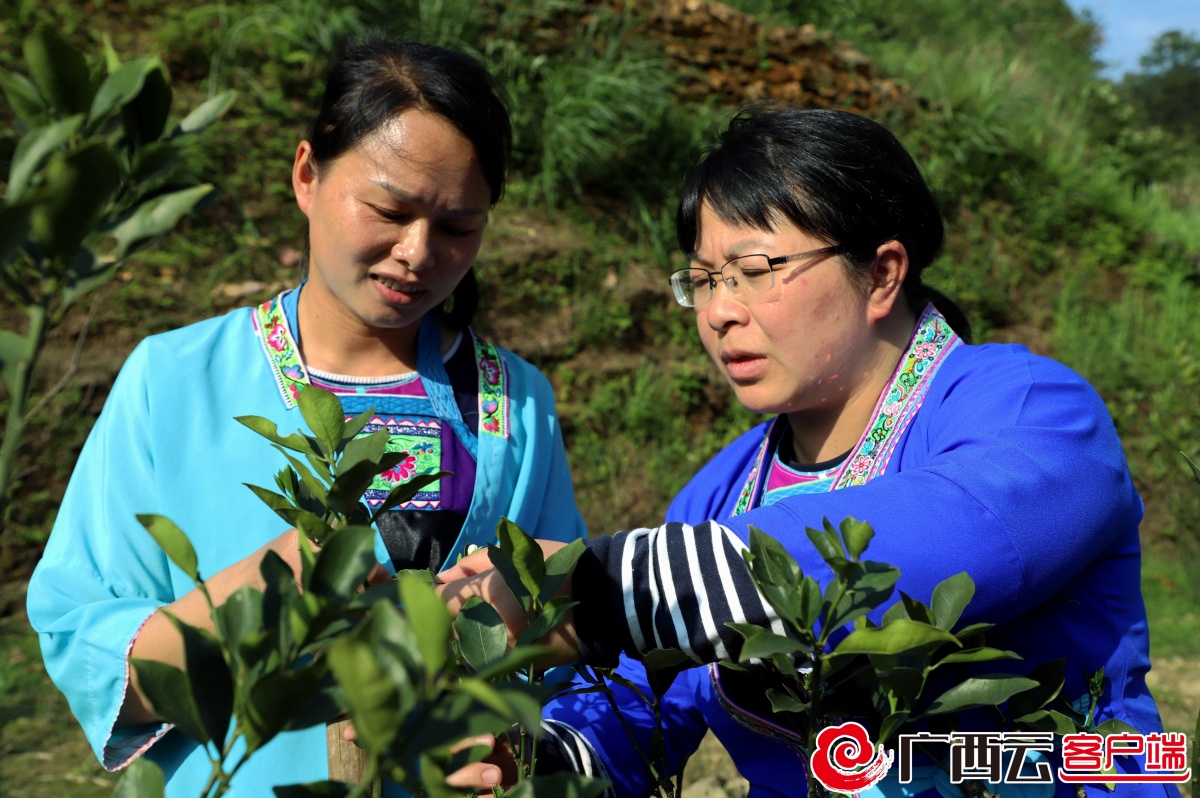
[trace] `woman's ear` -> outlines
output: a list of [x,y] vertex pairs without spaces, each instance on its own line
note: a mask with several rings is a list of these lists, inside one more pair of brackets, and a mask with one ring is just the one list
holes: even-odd
[[868,302],[869,319],[874,321],[887,317],[899,301],[903,302],[903,285],[908,272],[909,262],[906,249],[900,241],[893,240],[882,243],[876,250],[876,256],[871,268],[871,281]]
[[292,182],[297,204],[304,214],[308,216],[313,203],[317,180],[317,174],[312,162],[312,145],[306,141],[302,141],[297,148],[293,165],[292,176]]

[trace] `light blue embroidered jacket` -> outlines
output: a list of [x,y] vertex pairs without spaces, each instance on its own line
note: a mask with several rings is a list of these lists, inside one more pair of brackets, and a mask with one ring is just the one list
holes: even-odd
[[[276,423],[283,435],[304,426],[299,409],[288,409],[256,333],[249,307],[142,341],[127,360],[76,465],[46,550],[28,586],[28,615],[39,634],[48,674],[66,695],[97,756],[109,769],[124,764],[153,741],[148,755],[165,768],[169,796],[196,796],[211,768],[203,751],[181,733],[150,728],[112,731],[126,688],[126,655],[139,628],[154,611],[193,589],[189,578],[171,564],[136,519],[136,513],[158,513],[173,519],[188,535],[197,550],[201,576],[211,575],[248,555],[288,527],[242,484],[270,485],[283,462],[278,452],[233,417],[258,414]],[[480,429],[476,479],[471,507],[460,537],[446,560],[451,563],[470,544],[494,542],[496,522],[504,515],[538,538],[569,540],[586,535],[574,496],[551,388],[537,369],[510,352],[498,350],[507,376],[507,437]],[[259,798],[272,795],[271,786],[327,779],[325,731],[318,729],[283,734],[256,754],[235,778],[230,798]],[[385,547],[377,535],[376,557],[389,566]]]

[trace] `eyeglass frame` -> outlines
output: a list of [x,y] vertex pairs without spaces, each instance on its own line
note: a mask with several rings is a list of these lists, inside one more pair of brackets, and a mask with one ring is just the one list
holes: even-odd
[[[715,271],[693,266],[677,270],[671,273],[669,280],[675,300],[681,307],[694,308],[707,303],[713,298],[718,280],[723,283],[734,298],[739,296],[729,281],[735,278],[723,276],[723,270],[730,264],[748,257],[761,257],[766,259],[771,277],[771,284],[761,291],[744,296],[757,296],[773,288],[775,284],[774,278],[776,267],[790,262],[821,257],[849,253],[849,246],[838,244],[824,247],[791,255],[771,257],[763,253],[750,253],[732,258],[724,263],[719,270]],[[705,272],[709,277],[709,297],[702,303],[685,304],[676,285],[676,275],[696,271]]]

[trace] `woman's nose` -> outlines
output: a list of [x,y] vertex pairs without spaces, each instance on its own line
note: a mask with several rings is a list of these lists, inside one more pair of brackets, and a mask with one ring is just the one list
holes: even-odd
[[405,226],[399,240],[393,245],[391,254],[394,259],[405,264],[410,271],[419,271],[433,263],[433,256],[428,225],[420,221],[415,221]]
[[745,306],[734,296],[729,288],[722,280],[718,279],[712,290],[712,296],[703,309],[708,325],[714,330],[718,331],[738,322],[745,313]]

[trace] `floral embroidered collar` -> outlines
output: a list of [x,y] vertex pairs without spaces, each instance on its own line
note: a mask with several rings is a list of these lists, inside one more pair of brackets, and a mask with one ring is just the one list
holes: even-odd
[[[282,399],[289,409],[295,407],[298,394],[311,383],[300,353],[289,316],[294,316],[296,297],[294,292],[286,291],[254,308],[252,315],[255,332],[271,369]],[[506,439],[510,432],[507,364],[498,349],[482,339],[472,329],[471,333],[479,379],[480,433]],[[434,349],[419,356],[418,369],[434,402],[448,417],[461,419],[444,373],[434,336],[424,335]],[[440,371],[441,381],[438,374],[427,374],[428,369],[422,363],[433,364],[433,371]],[[422,332],[434,323],[427,316],[422,323]],[[292,305],[290,314],[285,303],[290,301]]]

